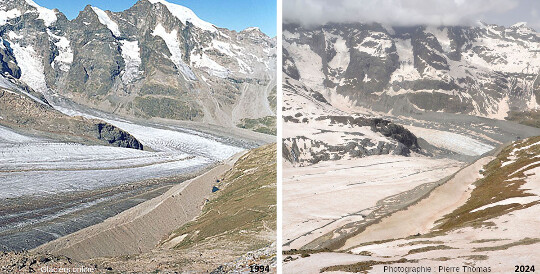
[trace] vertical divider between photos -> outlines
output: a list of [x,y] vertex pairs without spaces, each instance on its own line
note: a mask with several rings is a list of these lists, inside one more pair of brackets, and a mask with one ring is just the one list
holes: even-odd
[[283,224],[283,209],[282,188],[283,190],[282,181],[282,145],[283,127],[282,110],[283,101],[282,84],[282,64],[283,60],[282,49],[283,42],[282,29],[283,23],[282,14],[282,9],[283,5],[282,0],[277,0],[277,13],[276,11],[277,19],[277,28],[276,39],[277,43],[276,48],[276,55],[277,91],[277,104],[276,119],[277,135],[276,139],[277,157],[277,200],[276,198],[277,206],[277,240],[276,244],[277,256],[277,273],[283,273],[282,266],[283,259],[282,256],[282,248],[283,240],[282,236]]

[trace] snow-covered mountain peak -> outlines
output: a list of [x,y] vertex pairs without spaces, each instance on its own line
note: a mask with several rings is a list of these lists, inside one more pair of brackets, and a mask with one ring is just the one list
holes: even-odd
[[121,33],[119,29],[118,24],[111,19],[106,12],[96,7],[92,6],[91,7],[94,12],[95,12],[98,17],[99,20],[102,24],[107,26],[115,36],[119,36],[122,34]]
[[247,32],[256,31],[261,32],[260,28],[258,27],[249,27],[243,30],[243,31]]
[[190,9],[186,7],[176,4],[171,3],[164,0],[147,0],[153,4],[161,4],[167,7],[170,12],[183,23],[185,24],[189,22],[200,29],[212,32],[216,32],[217,31],[216,27],[212,24],[201,19]]
[[540,49],[540,35],[522,23],[509,27],[480,23],[478,27],[454,26],[436,27],[432,26],[394,27],[391,31],[376,24],[332,24],[308,29],[292,25],[284,25],[284,47],[291,57],[284,70],[293,78],[299,80],[310,88],[321,93],[332,103],[332,98],[347,97],[351,104],[358,104],[385,112],[392,111],[402,112],[429,111],[469,114],[499,119],[504,119],[509,111],[521,111],[538,108],[540,91],[538,78],[540,67],[538,56]]
[[518,28],[525,27],[529,26],[527,24],[527,22],[519,22],[515,24],[510,27],[511,28]]
[[38,19],[42,19],[47,27],[53,24],[57,19],[56,12],[53,10],[42,7],[35,3],[34,1],[30,0],[25,0],[27,4],[35,8],[39,14],[39,15]]
[[200,19],[189,9],[160,0],[140,0],[132,7],[120,12],[105,11],[88,4],[75,19],[69,20],[58,10],[47,10],[28,0],[1,0],[0,5],[0,23],[2,30],[0,34],[0,73],[10,75],[39,93],[69,97],[104,111],[143,117],[158,117],[170,119],[203,121],[228,126],[238,126],[244,118],[257,119],[274,114],[269,101],[273,97],[275,82],[275,39],[271,39],[256,29],[240,33],[215,26]]

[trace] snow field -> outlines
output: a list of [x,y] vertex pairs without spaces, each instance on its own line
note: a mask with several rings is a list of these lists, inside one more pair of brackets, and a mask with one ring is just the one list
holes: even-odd
[[[408,157],[389,155],[382,156],[372,156],[359,159],[325,162],[305,167],[284,167],[283,174],[283,200],[284,206],[283,221],[284,225],[283,232],[284,242],[293,241],[286,249],[297,248],[332,230],[323,226],[346,217],[351,214],[373,207],[379,200],[411,189],[425,183],[437,181],[457,171],[463,165],[456,161],[431,159],[423,157]],[[317,233],[303,235],[313,230],[317,230]]]

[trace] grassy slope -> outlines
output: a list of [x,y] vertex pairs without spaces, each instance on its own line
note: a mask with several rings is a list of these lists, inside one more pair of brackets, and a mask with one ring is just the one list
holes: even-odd
[[221,190],[214,193],[205,206],[200,217],[175,231],[170,239],[187,234],[183,241],[176,245],[176,249],[183,249],[209,242],[238,242],[238,247],[247,251],[264,247],[275,240],[276,214],[276,144],[271,144],[251,151],[239,159],[232,169],[225,174],[218,186]]
[[540,111],[536,110],[538,111],[531,111],[521,112],[511,111],[508,113],[508,117],[504,119],[511,121],[514,121],[524,125],[540,128]]
[[271,135],[275,135],[277,134],[276,123],[276,117],[274,116],[267,116],[262,118],[256,119],[250,119],[248,118],[244,119],[243,118],[241,123],[237,125],[238,127],[252,130],[253,131]]
[[[486,165],[483,172],[484,177],[475,182],[476,188],[472,191],[471,196],[466,203],[441,219],[436,229],[432,232],[422,236],[426,238],[441,235],[456,229],[468,226],[476,227],[493,225],[489,220],[502,215],[508,214],[512,211],[526,208],[539,203],[535,202],[527,204],[517,204],[501,205],[474,212],[470,212],[480,207],[500,201],[515,197],[523,197],[530,196],[522,186],[527,182],[523,179],[529,170],[540,167],[539,159],[534,157],[540,155],[540,136],[516,142],[504,148],[495,159]],[[364,261],[354,264],[332,266],[323,268],[320,272],[333,271],[358,272],[370,270],[373,265],[412,262],[403,258],[399,261],[388,261],[384,262],[372,261]],[[532,239],[526,238],[514,243],[486,248],[481,248],[475,251],[498,250],[504,250],[517,245],[527,245],[537,243],[540,239]],[[443,245],[410,250],[410,253],[418,253],[433,250],[446,249],[450,247]],[[515,162],[502,166],[502,164],[510,160],[511,154],[515,149],[529,147],[529,148],[514,152]],[[289,254],[300,254],[304,257],[317,252],[304,251],[306,254],[294,251]],[[431,242],[434,244],[443,242]],[[366,243],[366,245],[375,243]],[[388,239],[391,241],[396,239]]]
[[515,197],[523,197],[533,195],[527,193],[521,186],[525,184],[524,175],[527,171],[540,166],[540,163],[534,164],[538,159],[533,159],[534,156],[540,155],[540,143],[515,153],[516,161],[503,167],[502,163],[509,161],[510,154],[516,149],[522,148],[540,142],[540,137],[534,137],[521,141],[517,141],[503,149],[496,158],[484,167],[484,177],[475,183],[476,187],[471,194],[471,198],[463,205],[450,214],[444,217],[438,228],[441,231],[446,231],[464,226],[471,226],[490,225],[486,220],[506,214],[512,211],[522,209],[533,205],[536,203],[522,204],[514,204],[494,206],[487,209],[474,212],[470,212],[479,207]]

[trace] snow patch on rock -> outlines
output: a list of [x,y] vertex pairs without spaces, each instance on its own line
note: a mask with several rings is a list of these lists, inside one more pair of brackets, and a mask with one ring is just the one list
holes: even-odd
[[36,8],[39,15],[38,19],[39,19],[43,20],[46,26],[48,27],[53,24],[52,23],[56,22],[57,18],[55,11],[42,7],[35,3],[34,1],[30,0],[25,0],[27,4],[28,4],[33,7]]
[[122,34],[121,33],[118,26],[116,22],[115,22],[108,16],[106,12],[96,7],[91,7],[94,11],[98,17],[99,21],[104,25],[106,25],[109,30],[116,36],[120,36]]
[[179,5],[170,3],[166,1],[162,0],[147,0],[153,4],[160,3],[166,6],[169,11],[184,24],[188,22],[192,23],[195,26],[203,30],[212,32],[216,32],[217,30],[214,25],[208,22],[201,20],[193,11],[186,7]]
[[224,78],[226,78],[229,74],[229,70],[208,57],[206,54],[203,53],[199,55],[195,54],[194,53],[191,57],[191,63],[197,67],[201,68],[206,69],[208,73],[217,77]]
[[73,52],[70,46],[70,41],[66,37],[60,36],[54,34],[48,29],[48,33],[50,37],[54,38],[55,42],[54,43],[58,49],[59,53],[55,58],[52,63],[53,68],[57,64],[59,65],[59,69],[65,72],[69,71],[71,65],[73,61]]
[[194,74],[188,66],[184,62],[182,59],[182,52],[180,47],[180,43],[178,39],[178,33],[176,29],[171,31],[172,32],[167,32],[162,24],[158,24],[154,30],[152,35],[161,37],[165,42],[171,54],[171,60],[186,79],[195,80],[196,78]]
[[122,56],[125,62],[125,70],[122,76],[122,81],[126,84],[131,82],[143,73],[139,69],[142,62],[140,55],[140,49],[137,41],[130,41],[124,40],[119,42],[121,43]]
[[4,25],[11,19],[19,17],[21,14],[21,12],[17,9],[12,9],[8,11],[4,10],[0,10],[0,26]]

